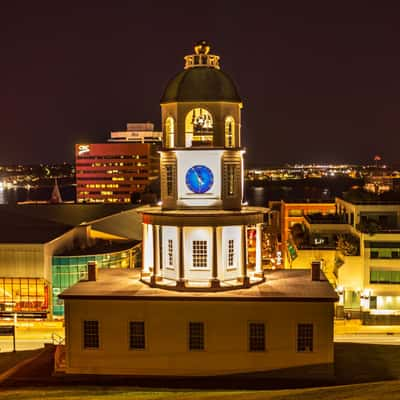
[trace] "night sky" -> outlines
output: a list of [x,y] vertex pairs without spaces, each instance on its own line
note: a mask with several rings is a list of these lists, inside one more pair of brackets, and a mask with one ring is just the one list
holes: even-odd
[[201,39],[211,41],[212,53],[220,55],[222,67],[237,83],[244,105],[242,119],[247,165],[301,162],[368,162],[378,153],[389,163],[398,162],[400,127],[400,2],[378,1],[207,1],[59,1],[5,2],[0,9],[0,164],[73,161],[73,144],[79,142],[105,142],[111,130],[123,130],[127,122],[153,121],[160,128],[159,100],[169,79],[183,69],[183,56],[192,53],[192,44]]

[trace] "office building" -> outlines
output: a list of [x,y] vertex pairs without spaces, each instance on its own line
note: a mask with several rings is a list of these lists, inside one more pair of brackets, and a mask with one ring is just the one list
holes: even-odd
[[77,186],[76,195],[77,203],[126,203],[135,202],[137,194],[145,192],[154,181],[159,177],[158,163],[159,158],[158,151],[161,144],[160,132],[155,132],[153,124],[149,123],[142,124],[136,123],[127,124],[127,131],[119,132],[112,132],[108,143],[76,144],[75,149],[76,181]]

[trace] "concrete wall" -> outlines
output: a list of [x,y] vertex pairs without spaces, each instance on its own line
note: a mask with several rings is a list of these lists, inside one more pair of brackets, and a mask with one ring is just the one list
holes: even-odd
[[[246,372],[264,371],[299,366],[333,363],[333,305],[329,303],[295,302],[184,301],[79,300],[67,298],[65,310],[67,352],[66,357],[66,373],[161,375],[213,375]],[[248,352],[248,322],[266,322],[266,352]],[[314,323],[314,352],[298,353],[296,349],[297,323]],[[188,321],[205,322],[205,351],[188,351]],[[98,320],[100,327],[100,349],[83,349],[83,335],[82,328],[84,320]],[[129,350],[129,321],[145,321],[146,350]]]

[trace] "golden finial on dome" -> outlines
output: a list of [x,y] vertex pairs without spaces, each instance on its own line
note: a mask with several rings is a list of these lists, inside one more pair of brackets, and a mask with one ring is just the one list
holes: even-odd
[[211,48],[211,46],[205,40],[201,40],[194,45],[194,50],[197,55],[202,54],[203,54],[207,55],[209,52]]
[[220,68],[219,63],[219,56],[209,54],[211,47],[209,43],[205,40],[201,40],[194,45],[194,50],[195,54],[185,56],[185,69],[196,67],[208,67],[218,69]]

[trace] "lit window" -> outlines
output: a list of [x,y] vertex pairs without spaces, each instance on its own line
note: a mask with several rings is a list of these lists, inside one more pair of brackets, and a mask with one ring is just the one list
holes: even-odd
[[192,251],[193,263],[193,267],[202,268],[207,268],[207,241],[205,240],[194,240],[192,243]]
[[173,196],[173,181],[174,175],[173,166],[171,165],[167,165],[166,168],[166,180],[167,192],[167,196]]
[[172,148],[175,146],[174,141],[175,141],[174,132],[174,120],[172,117],[168,117],[166,120],[165,124],[166,138],[166,147],[168,148]]
[[249,351],[253,351],[256,352],[261,351],[265,351],[265,324],[263,323],[249,323]]
[[225,120],[225,146],[228,147],[234,147],[234,130],[235,126],[234,123],[234,119],[231,117],[227,117]]
[[173,257],[173,241],[172,239],[168,239],[168,265],[172,267],[174,266]]
[[228,267],[233,267],[234,265],[234,241],[233,239],[229,239],[228,242]]
[[234,195],[235,187],[234,183],[235,177],[235,166],[233,165],[227,165],[227,194],[231,196],[232,195]]
[[213,120],[211,114],[205,109],[201,108],[197,108],[192,110],[186,115],[185,122],[185,147],[198,146],[208,146],[213,144]]
[[131,321],[130,324],[130,349],[145,349],[145,326],[144,321]]
[[202,322],[189,322],[189,350],[204,350],[204,323]]
[[297,331],[297,351],[300,352],[312,352],[313,350],[313,324],[298,324]]
[[96,320],[86,320],[82,322],[84,323],[83,328],[84,332],[83,333],[84,344],[84,348],[99,348],[99,322]]

